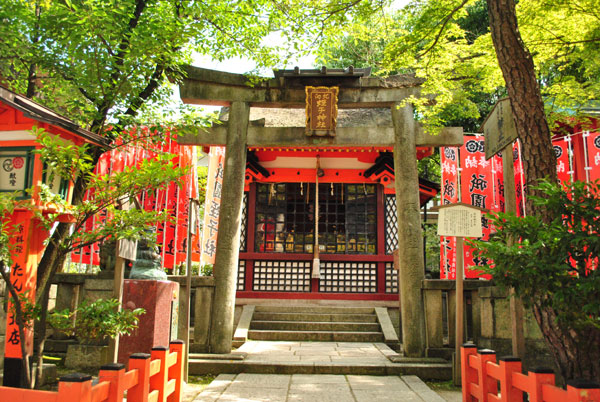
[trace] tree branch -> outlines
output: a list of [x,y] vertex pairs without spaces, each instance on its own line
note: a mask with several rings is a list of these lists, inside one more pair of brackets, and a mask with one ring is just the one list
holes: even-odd
[[[451,19],[453,15],[463,7],[464,7],[468,0],[463,0],[461,4],[455,7],[441,22],[442,25],[435,38],[433,43],[426,49],[421,53],[416,56],[416,59],[420,59],[432,50],[436,46],[440,39],[444,31],[445,27]],[[439,26],[440,22],[436,25]]]

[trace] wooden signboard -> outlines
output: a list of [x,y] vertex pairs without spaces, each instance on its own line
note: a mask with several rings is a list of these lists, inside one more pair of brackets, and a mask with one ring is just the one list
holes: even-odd
[[482,227],[481,214],[487,210],[467,204],[461,202],[457,203],[439,206],[432,209],[438,211],[438,235],[443,236],[455,236],[457,245],[456,253],[457,257],[456,268],[456,295],[455,348],[456,354],[454,362],[454,381],[455,385],[460,385],[460,358],[458,352],[463,342],[464,326],[464,289],[463,282],[464,278],[463,241],[463,237],[482,237]]
[[318,87],[306,86],[306,121],[307,135],[335,135],[338,107],[337,107],[339,87]]
[[488,161],[492,156],[501,151],[508,145],[513,143],[518,137],[509,98],[504,98],[497,102],[497,103],[486,119],[483,124],[483,130],[485,138],[485,157]]
[[460,203],[449,205],[445,208],[439,208],[438,223],[438,236],[444,236],[471,237],[482,237],[481,209],[473,206]]

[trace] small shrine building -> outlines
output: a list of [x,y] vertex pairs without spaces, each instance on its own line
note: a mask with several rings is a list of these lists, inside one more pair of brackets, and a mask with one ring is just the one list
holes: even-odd
[[[247,76],[191,67],[179,90],[184,103],[230,107],[227,121],[196,133],[177,137],[182,145],[225,146],[219,186],[220,204],[219,220],[209,221],[210,247],[214,252],[215,296],[210,348],[215,353],[230,353],[233,327],[233,312],[236,298],[387,300],[400,300],[403,345],[406,356],[423,356],[425,349],[425,322],[421,284],[424,274],[420,206],[437,192],[436,185],[418,179],[417,159],[429,155],[433,146],[462,145],[462,128],[447,128],[437,135],[427,134],[415,120],[410,98],[419,96],[422,79],[409,75],[370,78],[370,69],[358,69],[278,70],[273,79],[251,80]],[[296,112],[284,116],[281,123],[272,125],[269,120],[275,113],[258,113],[258,108],[291,109]],[[398,246],[398,280],[395,276],[392,252]]]

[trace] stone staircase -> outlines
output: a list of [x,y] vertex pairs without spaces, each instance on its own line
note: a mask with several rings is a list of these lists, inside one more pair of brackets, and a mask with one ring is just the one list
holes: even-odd
[[386,308],[380,307],[301,306],[288,305],[283,301],[278,305],[244,305],[233,339],[233,344],[238,349],[228,354],[190,353],[189,373],[196,375],[211,373],[224,373],[329,374],[378,375],[417,375],[422,378],[442,380],[451,379],[451,365],[443,359],[419,358],[407,358],[398,353],[400,344]]
[[318,307],[284,306],[256,306],[248,332],[248,339],[254,340],[277,341],[350,342],[384,342],[384,336],[374,308],[364,307]]

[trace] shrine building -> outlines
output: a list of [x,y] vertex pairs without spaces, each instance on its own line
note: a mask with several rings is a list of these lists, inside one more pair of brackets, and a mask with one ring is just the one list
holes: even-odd
[[[398,300],[398,276],[393,264],[393,253],[398,247],[397,213],[394,186],[395,176],[391,146],[364,146],[327,148],[318,146],[278,147],[255,147],[249,146],[247,150],[236,297],[240,299],[270,298],[275,299]],[[304,109],[251,108],[250,124],[262,127],[304,127],[306,118]],[[343,109],[338,112],[337,127],[392,127],[390,109]],[[419,199],[421,207],[438,193],[439,184],[419,178]],[[431,155],[432,147],[418,147],[415,156],[419,159]],[[316,269],[314,265],[315,246],[319,249],[320,264]],[[211,163],[222,161],[218,154],[214,152]],[[226,111],[221,115],[225,122],[228,117]],[[318,208],[319,214],[315,223],[315,212]],[[208,212],[211,206],[209,199],[206,207]],[[315,228],[319,236],[315,240]]]

